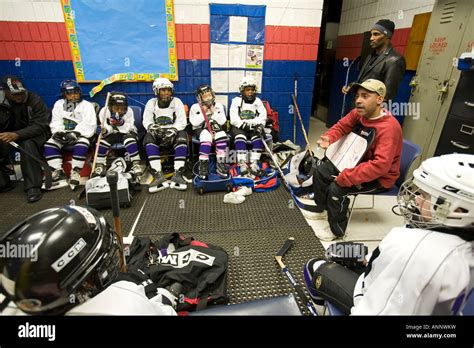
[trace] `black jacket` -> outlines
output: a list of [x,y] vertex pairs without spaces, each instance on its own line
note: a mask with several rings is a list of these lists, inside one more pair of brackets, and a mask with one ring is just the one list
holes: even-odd
[[29,90],[26,102],[21,104],[10,102],[10,118],[8,128],[9,131],[13,131],[19,135],[19,140],[23,140],[37,137],[41,135],[47,135],[48,138],[50,133],[49,122],[49,110],[41,97]]
[[357,82],[360,83],[368,79],[376,79],[382,81],[386,85],[387,91],[385,100],[390,100],[394,99],[397,93],[399,85],[403,78],[406,68],[405,58],[397,52],[392,46],[389,46],[385,52],[381,54],[370,65],[369,63],[373,55],[369,55],[361,67]]

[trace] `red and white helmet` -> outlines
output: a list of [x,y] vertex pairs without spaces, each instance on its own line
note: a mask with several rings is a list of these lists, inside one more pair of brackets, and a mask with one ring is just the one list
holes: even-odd
[[413,177],[402,184],[398,196],[398,205],[407,223],[419,228],[432,229],[438,227],[474,227],[474,155],[462,154],[449,154],[425,160],[414,172]]

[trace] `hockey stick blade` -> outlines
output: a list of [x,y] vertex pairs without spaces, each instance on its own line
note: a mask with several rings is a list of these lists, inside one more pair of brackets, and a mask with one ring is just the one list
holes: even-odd
[[289,250],[294,243],[295,238],[293,237],[289,237],[285,242],[284,244],[276,254],[275,256],[278,257],[283,257],[285,253]]
[[48,164],[43,161],[35,156],[31,154],[20,146],[20,145],[13,141],[9,144],[19,150],[21,152],[40,164],[42,170],[43,170],[45,178],[45,188],[47,189],[51,188],[52,184],[52,173],[51,169]]

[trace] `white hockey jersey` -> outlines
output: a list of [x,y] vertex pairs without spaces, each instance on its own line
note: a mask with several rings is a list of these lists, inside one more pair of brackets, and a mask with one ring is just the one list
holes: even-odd
[[178,98],[174,97],[170,104],[167,108],[160,108],[158,105],[158,98],[153,98],[148,101],[145,107],[143,118],[143,125],[146,130],[148,130],[148,127],[152,124],[158,124],[163,126],[163,128],[175,128],[179,131],[184,130],[187,124],[187,122],[183,102]]
[[[373,259],[370,270],[367,275],[363,274],[359,277],[354,290],[354,306],[351,311],[351,315],[451,315],[460,310],[453,307],[468,294],[472,286],[474,275],[474,264],[473,243],[465,241],[457,236],[439,232],[426,230],[404,228],[393,228],[390,233],[383,239],[378,248],[380,253]],[[373,255],[378,253],[377,248]]]
[[[140,284],[138,285],[132,282],[123,280],[114,283],[109,286],[103,291],[91,299],[69,310],[65,315],[177,315],[174,309],[170,306],[162,303],[156,300],[157,297],[148,299],[145,293],[144,286]],[[14,303],[10,303],[1,315],[27,315],[16,307]]]
[[[121,117],[124,121],[123,125],[117,126],[112,126],[109,121],[111,116],[110,109],[103,107],[99,113],[99,119],[103,122],[103,126],[107,129],[107,134],[117,133],[121,133],[126,134],[132,132],[138,133],[134,123],[135,121],[133,111],[129,106],[127,112]],[[106,117],[104,120],[104,112]]]
[[83,100],[77,104],[73,112],[71,111],[66,111],[65,105],[66,101],[65,99],[61,99],[55,102],[52,112],[52,119],[50,123],[50,127],[53,134],[57,132],[63,132],[69,130],[73,130],[80,133],[83,137],[90,138],[95,134],[97,127],[96,113],[94,107],[90,102]]
[[252,125],[260,124],[265,126],[267,118],[267,114],[266,109],[262,102],[258,96],[252,104],[243,102],[242,97],[238,96],[232,99],[230,111],[230,124],[240,129],[244,121]]
[[[203,114],[199,103],[194,103],[190,109],[189,120],[192,125],[193,130],[201,128],[207,128]],[[221,126],[225,124],[227,120],[224,107],[221,103],[216,102],[214,106],[210,109],[206,110],[206,114],[209,120],[213,119]]]

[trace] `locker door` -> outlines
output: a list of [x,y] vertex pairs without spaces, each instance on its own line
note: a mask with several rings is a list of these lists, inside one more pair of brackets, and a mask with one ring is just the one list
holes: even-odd
[[459,57],[460,53],[465,51],[464,42],[464,35],[472,20],[471,14],[472,10],[472,0],[440,0],[435,3],[424,43],[421,57],[416,75],[412,81],[413,87],[410,103],[419,103],[420,116],[418,120],[410,116],[404,121],[403,128],[404,137],[422,146],[422,155],[420,160],[432,157],[439,139],[459,76],[459,72],[453,65],[453,58]]

